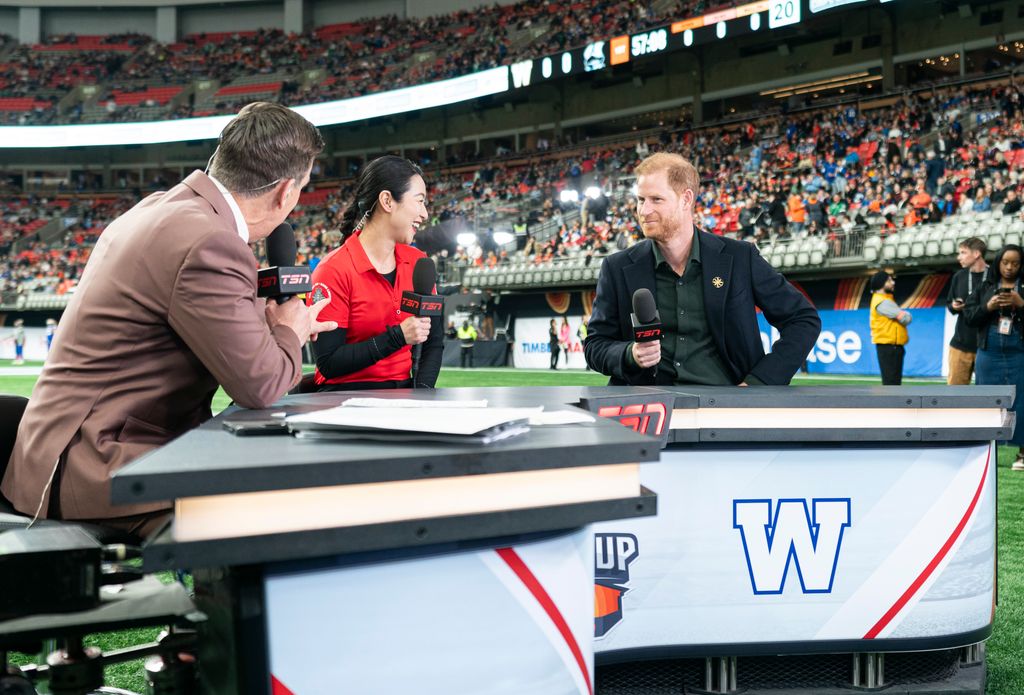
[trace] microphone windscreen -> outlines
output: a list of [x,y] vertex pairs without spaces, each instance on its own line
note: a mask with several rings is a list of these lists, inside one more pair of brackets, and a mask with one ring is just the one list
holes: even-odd
[[415,293],[423,295],[432,295],[434,286],[436,282],[436,269],[433,260],[424,256],[418,260],[414,267],[412,280]]
[[266,249],[268,265],[272,267],[281,267],[294,266],[297,253],[297,245],[292,227],[287,223],[282,223],[271,232],[266,241]]
[[633,312],[641,323],[647,324],[657,322],[657,310],[655,300],[649,289],[641,288],[634,292],[632,299],[632,304]]

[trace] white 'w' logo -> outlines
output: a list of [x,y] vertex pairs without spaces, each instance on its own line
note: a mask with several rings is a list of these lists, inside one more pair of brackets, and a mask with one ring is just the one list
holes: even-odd
[[844,531],[850,524],[850,499],[812,499],[813,516],[809,513],[807,499],[781,499],[776,503],[774,518],[771,500],[734,500],[734,526],[740,533],[754,594],[782,594],[790,565],[795,565],[803,593],[831,593]]
[[511,64],[510,68],[514,87],[517,88],[529,86],[531,82],[533,63],[531,59]]

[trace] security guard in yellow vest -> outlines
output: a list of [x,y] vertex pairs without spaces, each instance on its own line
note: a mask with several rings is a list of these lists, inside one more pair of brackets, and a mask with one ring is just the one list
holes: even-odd
[[912,322],[912,315],[899,307],[894,300],[895,279],[885,271],[880,271],[871,278],[870,287],[872,293],[870,311],[870,324],[872,341],[875,345],[882,378],[882,385],[901,385],[906,344],[909,338],[906,326]]
[[475,342],[478,336],[476,329],[467,321],[463,321],[462,325],[457,329],[457,337],[460,341],[460,365],[462,368],[473,367],[473,357],[472,353]]

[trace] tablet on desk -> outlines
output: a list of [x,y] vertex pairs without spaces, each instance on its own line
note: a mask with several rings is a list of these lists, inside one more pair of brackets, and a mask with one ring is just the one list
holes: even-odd
[[255,436],[286,435],[290,433],[286,420],[288,416],[314,412],[318,410],[323,410],[324,406],[298,405],[291,405],[287,407],[255,410],[240,410],[225,417],[222,423],[224,429],[237,436]]

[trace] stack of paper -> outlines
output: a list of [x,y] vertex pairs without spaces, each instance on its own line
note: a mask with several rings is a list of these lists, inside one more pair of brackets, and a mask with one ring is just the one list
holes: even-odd
[[427,402],[427,407],[418,408],[402,407],[338,407],[290,417],[286,419],[289,428],[297,437],[307,439],[379,439],[392,442],[403,441],[421,441],[486,444],[528,432],[528,423],[531,416],[540,412],[540,408],[530,408],[432,407],[435,402]]

